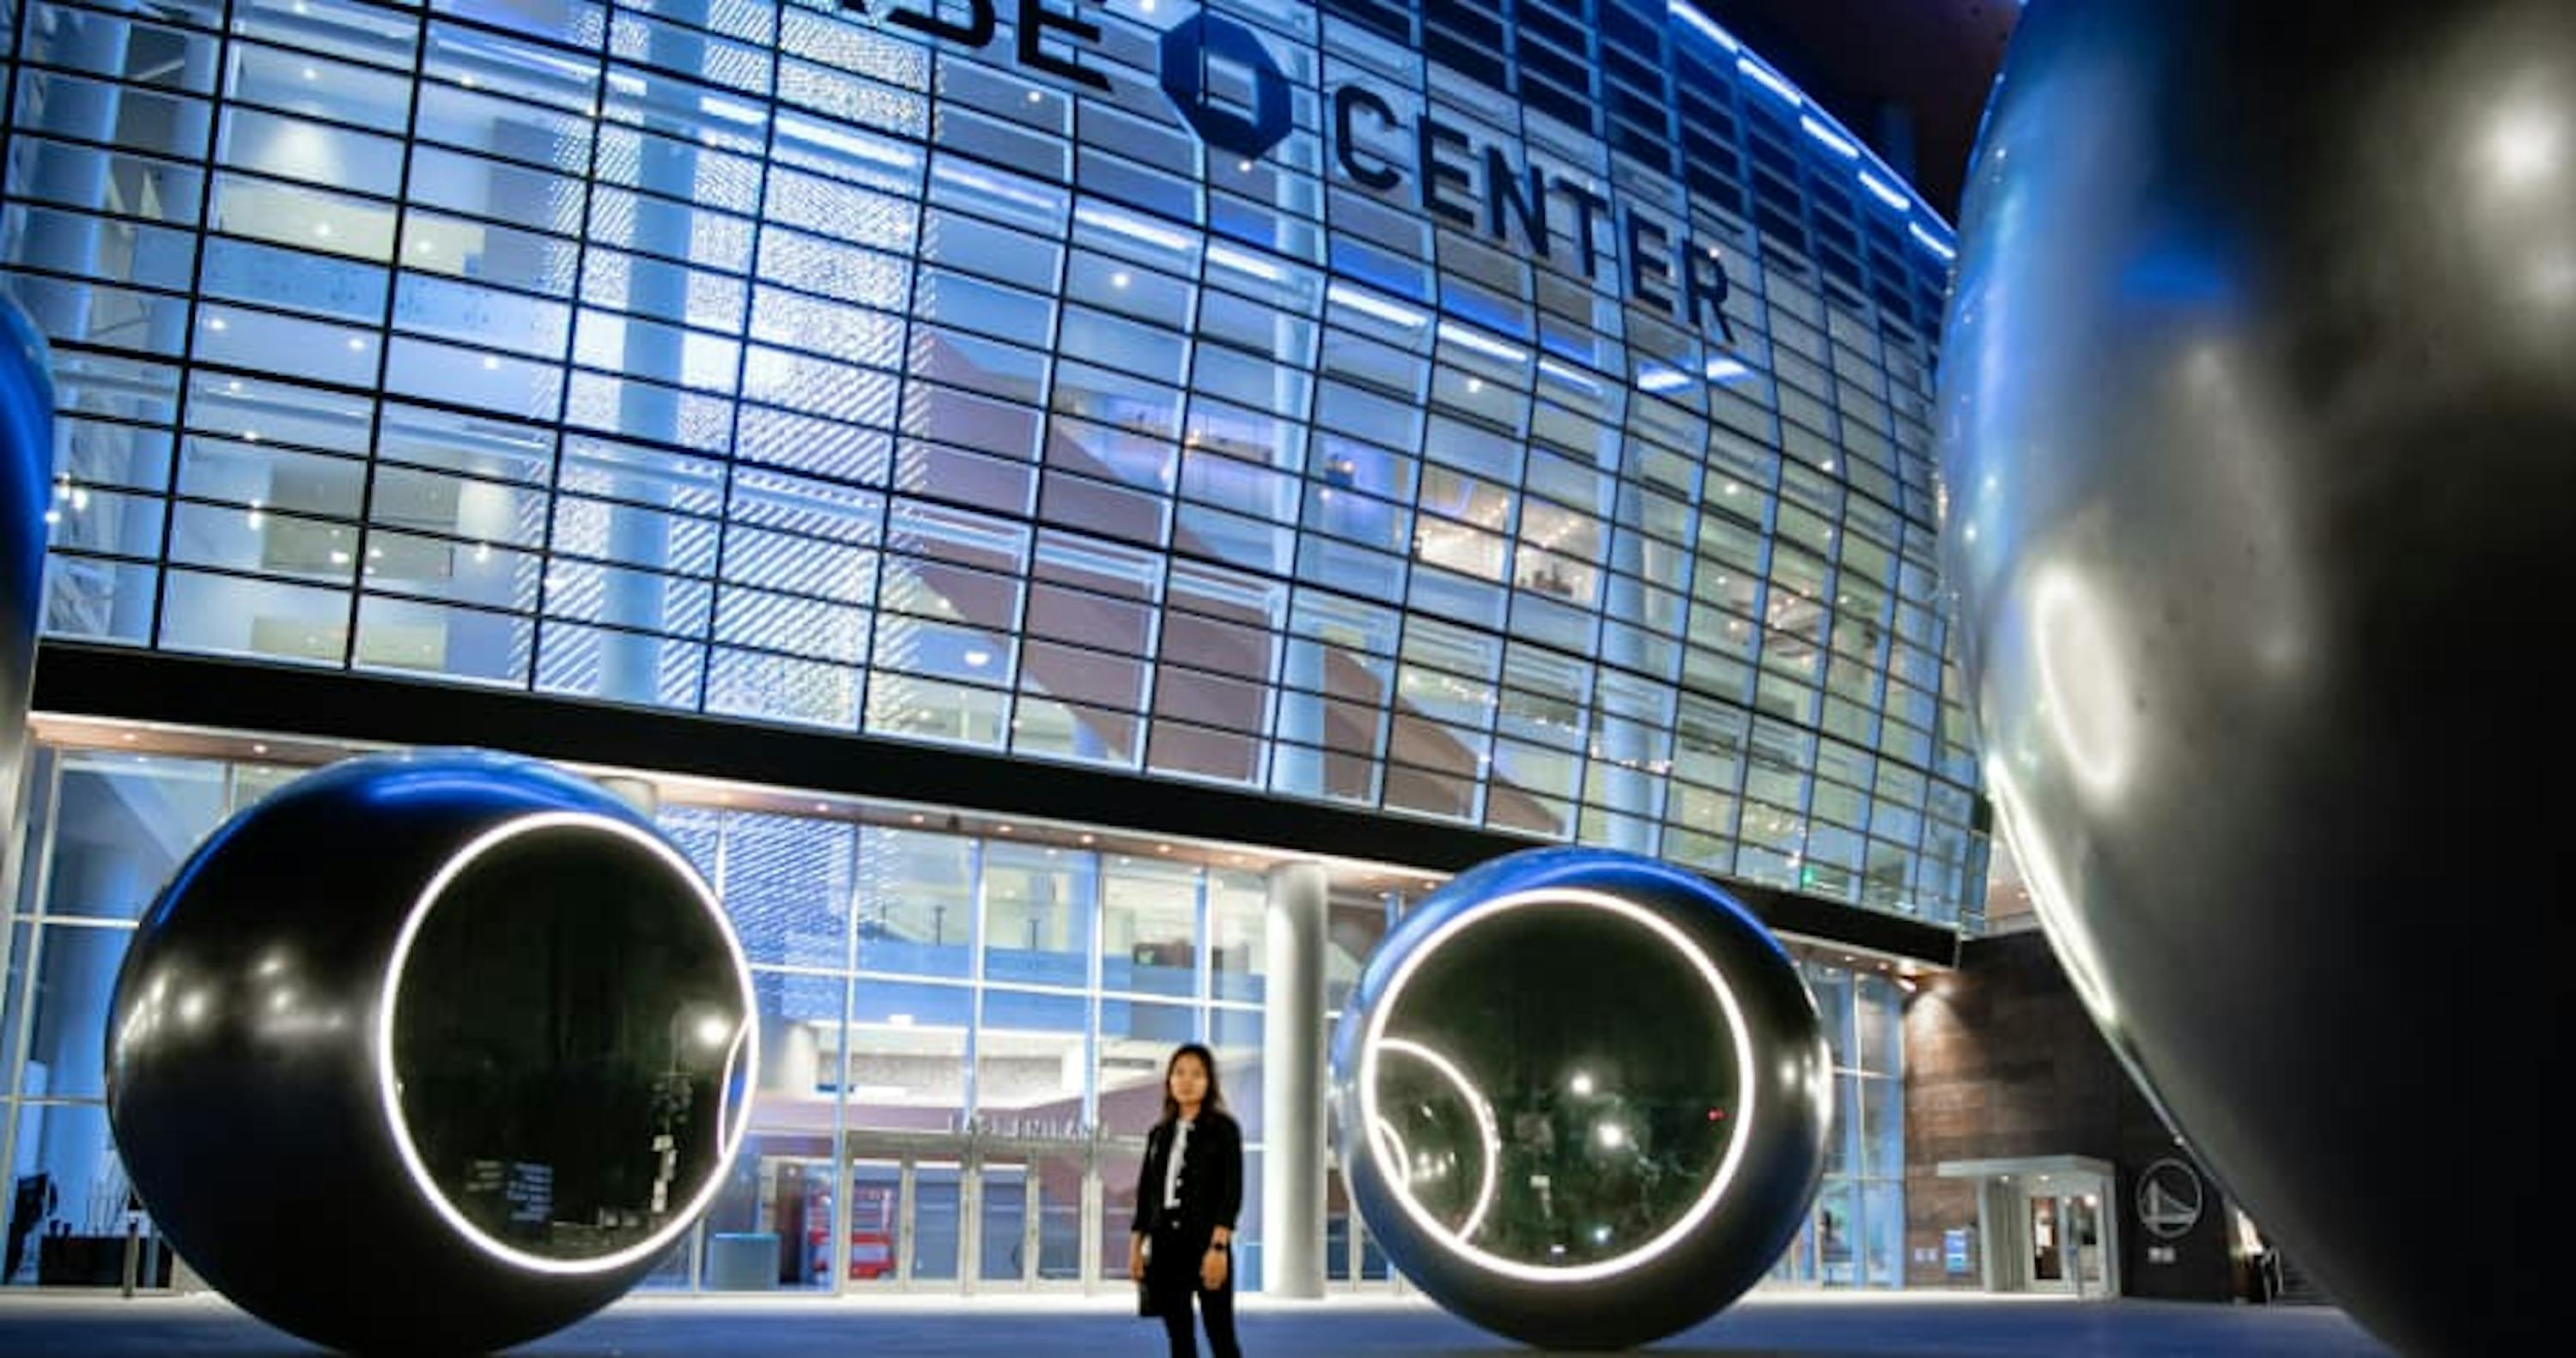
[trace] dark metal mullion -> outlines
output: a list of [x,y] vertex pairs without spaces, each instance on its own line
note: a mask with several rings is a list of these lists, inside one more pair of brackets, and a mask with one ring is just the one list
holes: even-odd
[[[559,391],[549,431],[552,450],[543,484],[546,501],[542,538],[536,550],[539,572],[538,597],[532,621],[534,637],[526,686],[533,693],[555,622],[547,613],[554,585],[565,451],[564,445],[574,367],[573,356],[580,325],[580,300],[590,254],[594,205],[598,181],[601,132],[605,122],[609,35],[614,25],[603,25],[598,50],[555,44],[595,61],[587,166],[580,182],[580,212],[575,234],[573,288],[566,302],[569,314],[562,348],[556,357]],[[713,631],[713,603],[710,599],[709,631]],[[426,81],[424,41],[421,81]]]
[[[769,49],[768,95],[754,198],[751,247],[735,341],[736,357],[726,448],[716,511],[716,541],[705,634],[697,643],[698,676],[690,709],[705,712],[713,679],[714,657],[722,635],[721,620],[727,597],[729,537],[734,520],[733,496],[741,468],[740,445],[750,357],[754,346],[753,317],[761,286],[759,260],[768,221],[766,208],[770,178],[778,148],[779,80],[784,61],[783,27],[786,15],[783,4],[775,13]],[[881,582],[884,496],[879,495],[878,575]],[[864,724],[866,670],[862,656],[861,692],[855,713]],[[868,611],[868,644],[872,653],[878,615],[872,607]],[[835,1183],[842,1173],[839,1139],[836,1133]],[[585,221],[582,249],[587,254],[590,229]],[[840,1291],[844,1280],[836,1276],[834,1290]],[[802,598],[801,592],[779,591]],[[693,259],[685,267],[697,267]]]
[[[410,95],[402,153],[402,174],[397,201],[397,226],[389,269],[385,311],[379,336],[380,353],[374,396],[376,437],[370,447],[362,499],[361,533],[348,639],[348,664],[354,666],[360,607],[367,593],[366,574],[369,548],[376,531],[374,518],[376,475],[380,467],[384,412],[394,334],[394,317],[404,270],[402,242],[415,208],[411,190],[411,170],[419,137],[419,122],[423,91],[430,79],[427,68],[430,39],[430,16],[424,8],[417,22]],[[530,626],[529,672],[516,683],[522,690],[534,687],[543,599],[550,572],[553,484],[548,482],[548,521],[544,538],[532,553],[540,573],[538,609],[528,616],[505,611],[507,616],[525,616]],[[550,301],[562,301],[577,322],[578,273],[573,297],[554,299],[505,285],[481,284],[509,294],[532,295]],[[573,326],[568,324],[564,351],[557,356],[558,372],[567,372]],[[553,467],[559,469],[561,456],[559,403]],[[596,164],[597,118],[594,112],[591,137],[594,173]],[[442,600],[439,606],[476,608],[481,606]],[[515,165],[523,162],[471,154]]]
[[[1283,576],[1276,577],[1284,587],[1284,607],[1276,625],[1264,620],[1274,654],[1259,681],[1262,692],[1262,713],[1254,737],[1259,743],[1258,767],[1249,784],[1267,790],[1274,782],[1281,687],[1285,680],[1285,660],[1297,593],[1302,588],[1297,567],[1305,535],[1304,518],[1314,427],[1314,410],[1320,390],[1321,339],[1319,334],[1315,350],[1315,367],[1303,370],[1306,379],[1304,404],[1294,417],[1280,414],[1274,407],[1263,411],[1266,416],[1292,422],[1300,429],[1297,461],[1288,478],[1295,500],[1288,523],[1268,520],[1273,530],[1283,527],[1288,531],[1289,559]],[[1203,305],[1206,288],[1210,287],[1204,244],[1197,254],[1191,317],[1186,332],[1191,342],[1191,362],[1182,384],[1193,412],[1200,398],[1196,377],[1200,346],[1207,342],[1198,336],[1198,308]],[[1213,197],[1221,191],[1208,183],[1207,165],[1213,158],[1207,146],[1200,147],[1202,192],[1206,195],[1202,215],[1213,217]],[[1181,478],[1176,477],[1172,498],[1173,525],[1177,533],[1180,506],[1185,497]],[[1210,223],[1199,226],[1205,241],[1217,240]],[[1161,607],[1166,611],[1172,606],[1168,579]],[[1183,415],[1184,454],[1186,458],[1189,411]],[[1323,203],[1319,202],[1314,224],[1321,230]],[[1266,307],[1275,314],[1284,315],[1275,298]],[[1320,190],[1327,171],[1319,167],[1316,178]],[[1230,248],[1242,248],[1249,243],[1224,239],[1230,240]],[[1161,667],[1159,649],[1154,671],[1158,680]],[[1267,210],[1280,211],[1275,202],[1264,205]],[[1320,82],[1322,65],[1319,59],[1315,67]],[[1269,246],[1252,247],[1269,254]],[[1196,674],[1192,667],[1184,665],[1179,668]],[[1274,186],[1279,176],[1274,170],[1272,177]],[[1285,363],[1277,366],[1298,372]],[[1197,612],[1184,606],[1183,612]]]
[[224,0],[221,30],[216,35],[216,87],[207,99],[208,117],[205,138],[197,158],[200,171],[194,228],[191,234],[187,320],[175,364],[178,379],[172,396],[171,447],[167,480],[162,492],[163,520],[146,642],[156,650],[163,645],[181,462],[185,456],[195,376],[200,369],[194,354],[206,304],[203,295],[206,239],[211,229],[211,203],[217,168],[215,153],[225,119],[229,60],[233,46],[234,0]]
[[[1067,473],[1053,466],[1046,454],[1056,423],[1054,399],[1062,361],[1061,338],[1065,308],[1074,303],[1065,293],[1076,247],[1074,223],[1084,196],[1079,170],[1084,148],[1082,100],[1093,97],[1071,88],[1061,91],[1070,117],[1063,135],[1075,172],[1059,240],[1051,327],[1043,346],[1045,366],[1039,401],[1041,444],[1030,512],[1032,530],[1028,574],[1019,587],[1014,628],[1016,656],[1010,702],[1015,722],[1026,674],[1027,613],[1035,585],[1039,541],[1045,529],[1043,506],[1047,476]],[[1121,767],[1141,771],[1148,767],[1147,753],[1153,733],[1155,696],[1158,691],[1163,617],[1170,599],[1169,578],[1173,539],[1177,532],[1189,407],[1196,394],[1190,384],[1197,362],[1195,326],[1198,294],[1193,292],[1188,336],[1192,342],[1189,365],[1180,388],[1186,399],[1175,438],[1166,441],[1171,448],[1174,473],[1172,488],[1163,497],[1164,524],[1156,580],[1146,618],[1147,633],[1133,658],[1142,668],[1141,680],[1132,715],[1136,723],[1132,759]],[[1189,283],[1204,288],[1205,243],[1203,238]],[[1016,751],[1019,743],[1015,725],[1005,730],[1006,747]],[[1121,202],[1120,208],[1158,219],[1160,213]],[[1174,223],[1186,229],[1206,230],[1202,223]],[[1082,588],[1051,581],[1060,588]],[[1207,192],[1202,173],[1201,194]],[[1204,146],[1198,152],[1204,164]],[[1153,270],[1177,278],[1166,270]]]
[[[1387,810],[1389,774],[1400,765],[1394,753],[1394,724],[1403,703],[1401,685],[1403,668],[1411,662],[1405,654],[1417,615],[1412,605],[1417,573],[1422,565],[1418,552],[1409,550],[1401,556],[1404,572],[1393,653],[1380,714],[1379,742],[1370,759],[1379,772],[1374,796],[1355,803]],[[1405,454],[1413,462],[1412,490],[1405,504],[1418,541],[1418,527],[1426,511],[1422,499],[1429,461],[1429,427],[1426,420],[1423,433]],[[1420,262],[1430,271],[1432,299],[1426,321],[1432,328],[1431,342],[1425,356],[1428,363],[1435,364],[1438,351],[1439,227],[1431,224]],[[1409,92],[1420,101],[1422,118],[1432,116],[1434,106],[1427,61],[1420,68],[1419,85]],[[1532,390],[1523,396],[1535,401],[1536,364],[1543,347],[1533,339]],[[1314,385],[1318,401],[1325,378],[1320,345]],[[1339,276],[1327,256],[1327,278]],[[1329,315],[1329,297],[1319,306],[1319,313]],[[1421,718],[1437,728],[1446,724],[1427,716]],[[1418,7],[1413,19],[1419,24]]]
[[[1054,466],[1047,453],[1055,431],[1056,414],[1053,402],[1060,352],[1061,329],[1064,310],[1071,300],[1065,296],[1065,283],[1073,264],[1073,222],[1081,195],[1078,179],[1067,199],[1066,217],[1056,256],[1052,329],[1040,354],[1042,367],[1036,403],[1039,420],[1039,442],[1029,508],[1030,544],[1026,568],[1016,588],[1011,631],[1013,675],[1006,696],[1009,713],[1002,735],[1005,749],[1019,752],[1019,713],[1028,681],[1026,668],[1029,637],[1027,627],[1030,599],[1039,580],[1036,573],[1042,538],[1047,526],[1043,513],[1047,481],[1051,475],[1078,475]],[[1151,653],[1133,658],[1142,666],[1142,691],[1138,699],[1140,710],[1132,714],[1138,722],[1133,757],[1134,767],[1144,767],[1156,665]],[[1078,172],[1081,144],[1080,92],[1068,88],[1061,93],[1068,113],[1068,129],[1060,133]],[[1175,482],[1165,508],[1164,550],[1168,554],[1170,537],[1176,525],[1180,454],[1174,449]],[[1149,615],[1147,644],[1143,649],[1152,652],[1165,592],[1157,589],[1154,610]],[[907,308],[906,381],[910,381],[910,308]],[[921,212],[926,219],[929,208],[926,184]],[[934,127],[939,99],[933,94]],[[1190,363],[1194,372],[1196,358],[1194,344]],[[1187,373],[1183,381],[1183,392],[1189,391]],[[1055,699],[1063,706],[1073,706],[1064,699]],[[1055,582],[1061,588],[1080,588]],[[1049,644],[1070,644],[1049,639]],[[1186,410],[1181,418],[1186,428]]]

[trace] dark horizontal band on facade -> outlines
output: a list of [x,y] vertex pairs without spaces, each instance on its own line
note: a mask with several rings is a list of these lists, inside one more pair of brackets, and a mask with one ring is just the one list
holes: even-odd
[[[185,656],[49,640],[40,645],[31,707],[49,713],[388,744],[489,747],[537,757],[1037,819],[1063,820],[1146,834],[1258,844],[1269,848],[1451,872],[1542,842],[1479,828],[1360,811],[1240,790],[857,734],[782,728],[704,716],[410,680]],[[1946,967],[1955,963],[1959,939],[1950,928],[1750,883],[1719,879],[1726,889],[1777,932]]]

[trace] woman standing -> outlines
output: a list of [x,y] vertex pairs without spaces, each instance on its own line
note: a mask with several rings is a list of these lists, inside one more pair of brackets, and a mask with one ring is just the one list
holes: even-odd
[[1230,1245],[1242,1198],[1242,1142],[1239,1127],[1226,1112],[1211,1051],[1196,1042],[1179,1048],[1167,1062],[1162,1118],[1150,1132],[1140,1172],[1129,1260],[1131,1275],[1144,1280],[1147,1300],[1164,1321],[1173,1358],[1196,1358],[1191,1331],[1191,1297],[1197,1297],[1214,1358],[1240,1358],[1234,1328]]

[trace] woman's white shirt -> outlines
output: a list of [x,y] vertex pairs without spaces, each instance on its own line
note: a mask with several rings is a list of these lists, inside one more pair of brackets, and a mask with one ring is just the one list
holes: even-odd
[[1168,1154],[1163,1206],[1168,1209],[1176,1209],[1180,1206],[1179,1183],[1184,1150],[1195,1120],[1176,1120],[1173,1139]]

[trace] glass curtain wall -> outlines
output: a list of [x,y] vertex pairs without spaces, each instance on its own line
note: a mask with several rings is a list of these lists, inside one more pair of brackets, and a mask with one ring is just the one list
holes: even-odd
[[0,1095],[0,1164],[8,1167],[5,1262],[0,1262],[0,1285],[120,1286],[129,1231],[140,1244],[137,1278],[145,1286],[167,1285],[173,1261],[135,1200],[111,1139],[104,1107],[104,1040],[113,987],[135,922],[182,859],[231,812],[254,801],[292,772],[271,767],[149,755],[36,748],[30,762],[31,789],[19,887],[9,921],[6,986],[0,993]]
[[[53,339],[62,413],[45,630],[54,637],[439,680],[983,749],[1656,853],[1716,873],[1946,923],[1978,911],[1985,864],[1971,751],[1934,590],[1928,393],[1950,234],[1776,74],[1678,0],[1204,1],[1259,40],[1289,85],[1290,133],[1257,160],[1210,152],[1160,92],[1160,35],[1191,7],[1134,0],[1082,6],[1096,92],[1018,59],[1050,38],[940,43],[833,0],[168,0],[10,0],[0,281]],[[1650,303],[1566,194],[1649,209],[1727,268],[1724,331]],[[1560,187],[1519,243],[1467,225],[1470,182],[1375,193],[1334,167],[1333,92],[1355,86],[1386,101],[1349,154],[1423,179],[1543,168]],[[1437,129],[1491,154],[1418,165]]]
[[1773,1283],[1835,1287],[1894,1288],[1904,1286],[1904,1166],[1902,993],[1888,977],[1807,960],[1800,967],[1819,1008],[1835,1060],[1835,1102],[1824,1181],[1807,1223],[1770,1272]]
[[[659,823],[718,888],[755,972],[764,1059],[748,1144],[704,1222],[646,1285],[717,1290],[978,1290],[1117,1279],[1145,1130],[1159,1114],[1161,1066],[1179,1042],[1208,1042],[1249,1145],[1240,1267],[1248,1287],[1261,1279],[1259,1168],[1263,1152],[1264,880],[1252,870],[855,821],[839,816],[665,804]],[[100,1049],[110,991],[135,919],[186,854],[227,816],[301,772],[270,764],[39,746],[0,1010],[0,1153],[10,1167],[9,1285],[117,1285],[129,1187],[106,1134]],[[1897,991],[1885,978],[1809,963],[1803,969],[1825,1015],[1837,1066],[1837,1112],[1826,1184],[1810,1223],[1772,1275],[1782,1283],[1893,1286],[1902,1284],[1902,1053]],[[1405,896],[1337,889],[1327,912],[1327,1007],[1333,1020]],[[1328,1173],[1327,1270],[1336,1287],[1385,1282],[1388,1266]],[[150,1254],[145,1280],[167,1280],[167,1253]]]
[[[717,884],[760,980],[767,1067],[737,1185],[708,1219],[707,1249],[722,1235],[778,1236],[779,1286],[833,1287],[833,1213],[842,1211],[849,1281],[879,1281],[878,1254],[912,1240],[893,1275],[918,1287],[1076,1280],[1120,1267],[1141,1136],[1159,1114],[1161,1065],[1179,1042],[1209,1042],[1253,1154],[1261,1148],[1262,880],[1250,872],[812,816],[669,805],[660,818]],[[1247,1221],[1246,1277],[1258,1279],[1257,1228]],[[1018,1241],[1034,1225],[1034,1274]],[[704,1272],[703,1286],[733,1282]],[[1084,1226],[1083,1202],[1100,1203]]]

